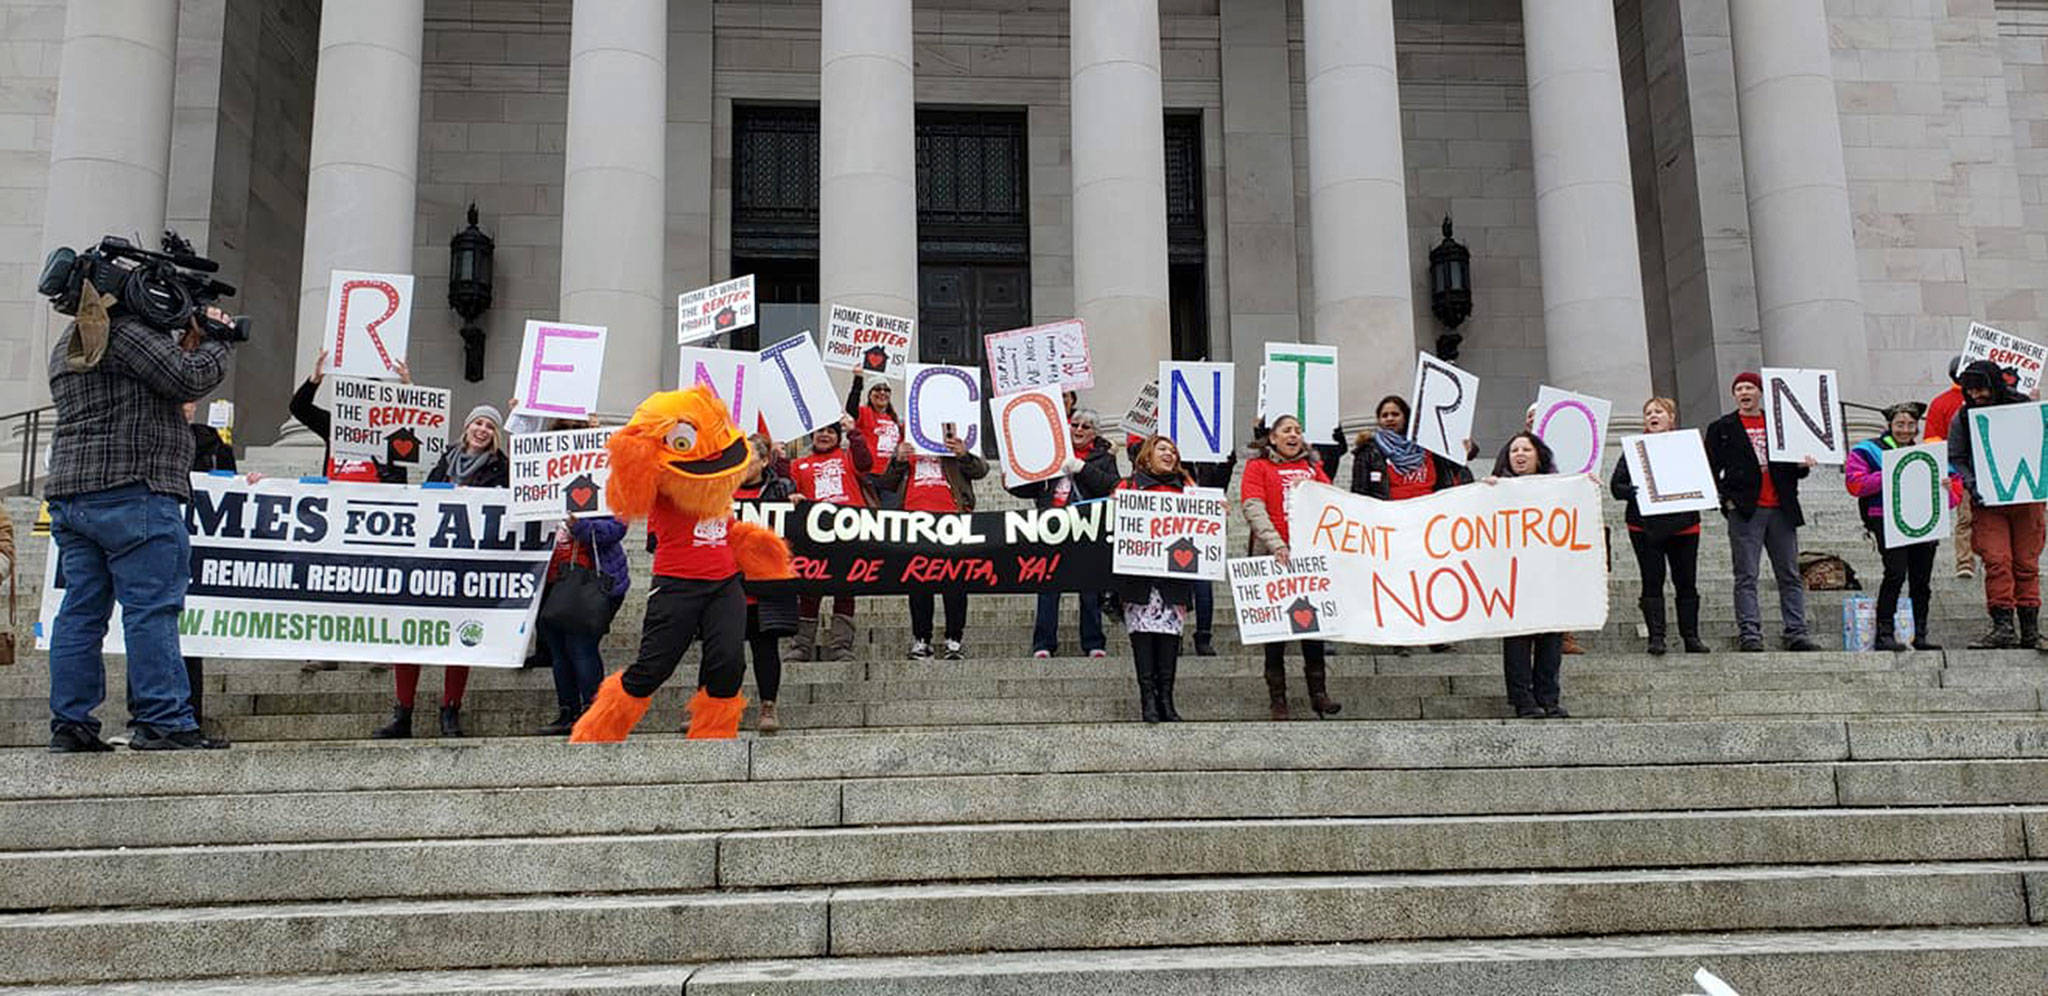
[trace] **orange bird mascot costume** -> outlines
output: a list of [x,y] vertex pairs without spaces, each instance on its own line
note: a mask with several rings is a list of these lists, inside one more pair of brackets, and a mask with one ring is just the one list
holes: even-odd
[[610,509],[622,521],[645,519],[655,539],[654,576],[636,662],[604,680],[592,705],[572,729],[571,742],[622,742],[645,714],[655,691],[672,675],[692,642],[703,643],[697,690],[690,702],[688,738],[735,738],[746,701],[741,691],[746,600],[741,577],[768,580],[790,578],[790,552],[784,540],[771,530],[733,519],[732,495],[745,476],[754,454],[743,432],[732,423],[726,404],[702,386],[650,395],[608,442],[611,472],[606,496]]

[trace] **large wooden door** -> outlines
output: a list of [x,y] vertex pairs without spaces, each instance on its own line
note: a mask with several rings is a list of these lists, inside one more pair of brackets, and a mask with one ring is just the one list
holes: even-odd
[[920,267],[918,332],[921,361],[979,366],[983,357],[982,336],[1030,324],[1028,266],[964,263],[928,263]]

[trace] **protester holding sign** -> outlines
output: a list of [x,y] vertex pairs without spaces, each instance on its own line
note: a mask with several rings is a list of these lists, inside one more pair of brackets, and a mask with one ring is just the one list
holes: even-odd
[[[325,442],[331,440],[332,422],[330,414],[315,403],[317,390],[324,377],[329,353],[322,351],[318,356],[312,372],[295,393],[288,406],[291,415]],[[331,446],[323,458],[325,475],[335,481],[403,484],[407,482],[407,473],[403,467],[373,460],[338,460],[333,457]],[[409,371],[403,361],[395,361],[402,384],[412,384]]]
[[[504,416],[491,405],[478,405],[469,413],[459,444],[450,448],[429,474],[427,483],[449,483],[458,487],[503,488],[509,486],[509,461],[498,441]],[[412,737],[412,720],[421,670],[418,664],[395,664],[393,672],[397,703],[390,723],[372,732],[373,739],[403,739]],[[440,736],[463,737],[459,716],[470,668],[453,664],[443,669],[443,692],[439,713]]]
[[[969,449],[953,425],[947,424],[943,436],[950,457],[928,456],[916,453],[907,439],[900,443],[880,482],[883,490],[902,490],[905,511],[946,512],[972,512],[976,504],[972,482],[988,475],[988,464]],[[945,618],[943,659],[962,660],[967,603],[966,591],[956,585],[931,585],[908,595],[913,639],[908,656],[914,660],[929,660],[933,655],[932,642],[934,589],[941,589]]]
[[[1884,451],[1916,445],[1924,406],[1916,402],[1899,403],[1885,410],[1888,432],[1852,447],[1845,462],[1845,483],[1848,493],[1857,498],[1864,525],[1871,534],[1882,556],[1883,573],[1876,605],[1874,651],[1902,651],[1908,648],[1895,639],[1895,622],[1900,591],[1910,581],[1911,610],[1914,622],[1912,648],[1919,650],[1941,649],[1926,636],[1931,598],[1931,573],[1939,540],[1932,538],[1920,543],[1887,545],[1884,524]],[[1957,504],[1961,494],[1961,481],[1950,473],[1942,490],[1949,505]]]
[[[1563,650],[1563,633],[1541,633],[1502,638],[1502,650],[1504,674],[1507,696],[1517,718],[1569,718],[1569,713],[1562,707],[1559,680]],[[1495,486],[1501,479],[1557,473],[1554,457],[1548,446],[1534,432],[1524,431],[1510,438],[1504,449],[1502,458],[1484,483]]]
[[[558,705],[558,717],[538,731],[545,736],[566,736],[595,697],[605,672],[599,645],[630,586],[630,574],[623,541],[628,528],[612,515],[580,516],[560,522],[555,529],[556,545],[547,569],[546,583],[552,590],[572,567],[595,572],[605,585],[605,593],[610,600],[610,610],[602,619],[586,620],[580,627],[550,623],[545,610],[536,622],[536,634],[548,653]],[[547,603],[551,590],[543,593],[543,610]]]
[[[1213,642],[1214,598],[1214,583],[1206,578],[1192,581],[1195,624],[1193,652],[1198,656],[1216,656]],[[1234,475],[1238,459],[1238,452],[1234,450],[1223,462],[1181,463],[1197,487],[1227,490]],[[1126,454],[1136,467],[1137,454],[1148,437],[1126,432]],[[1264,433],[1255,429],[1255,439],[1264,439]]]
[[1796,488],[1816,462],[1811,456],[1801,463],[1768,461],[1761,374],[1744,371],[1733,380],[1730,388],[1738,408],[1711,423],[1703,440],[1729,530],[1734,580],[1734,599],[1742,652],[1759,652],[1764,649],[1757,585],[1761,557],[1768,553],[1779,590],[1784,648],[1795,651],[1815,651],[1821,648],[1809,638],[1804,609],[1804,580],[1798,568],[1797,530],[1804,522]]
[[[1926,408],[1922,438],[1928,443],[1945,441],[1951,424],[1964,404],[1959,378],[1961,357],[1952,357],[1948,364],[1949,387],[1930,401]],[[1971,503],[1963,500],[1954,510],[1953,542],[1955,562],[1954,574],[1957,579],[1975,578],[1975,558],[1972,541]]]
[[[1112,445],[1099,436],[1099,416],[1093,409],[1070,409],[1069,430],[1075,456],[1067,461],[1060,476],[1007,488],[1013,496],[1030,500],[1040,509],[1064,507],[1073,503],[1104,497],[1118,486],[1120,473]],[[1058,617],[1062,592],[1051,590],[1037,594],[1032,637],[1033,658],[1049,658],[1058,652]],[[1078,629],[1083,652],[1092,659],[1106,656],[1106,640],[1101,627],[1101,591],[1085,589],[1076,593],[1079,607]]]
[[[844,416],[838,424],[821,427],[811,434],[811,452],[791,462],[792,494],[805,500],[865,508],[875,504],[862,468],[874,465],[874,456],[854,417]],[[815,641],[823,647],[815,659],[833,661],[853,660],[855,600],[851,594],[834,595],[830,633]],[[799,617],[790,655],[793,661],[812,661],[821,600],[820,596],[804,596],[800,601]]]
[[[1193,600],[1193,583],[1187,579],[1118,575],[1116,588],[1133,652],[1143,721],[1149,723],[1182,721],[1173,703],[1181,633]],[[1140,444],[1130,477],[1116,483],[1115,488],[1148,491],[1181,492],[1193,482],[1188,472],[1181,466],[1177,446],[1165,436],[1153,435]],[[1084,601],[1084,617],[1090,610]]]
[[[862,379],[857,375],[847,397],[847,414],[854,417],[858,431],[868,442],[872,450],[870,458],[860,469],[871,483],[884,472],[903,435],[902,422],[893,405],[893,386],[885,379],[877,377],[867,383],[865,402],[860,401]],[[874,494],[877,507],[896,507],[899,495]]]
[[[1282,415],[1273,423],[1256,456],[1247,462],[1240,492],[1243,511],[1251,531],[1250,554],[1271,555],[1285,565],[1289,560],[1290,534],[1286,511],[1287,491],[1305,481],[1328,483],[1328,477],[1305,440],[1300,420],[1292,415]],[[1342,707],[1328,696],[1325,646],[1321,640],[1300,640],[1304,677],[1317,718],[1338,713]],[[1269,694],[1271,717],[1275,720],[1289,719],[1284,663],[1285,642],[1273,642],[1264,646],[1264,675]]]
[[1382,398],[1375,411],[1377,431],[1358,434],[1353,451],[1351,492],[1384,500],[1403,500],[1433,493],[1471,482],[1470,470],[1444,457],[1430,452],[1409,439],[1410,407],[1406,399],[1395,394]]
[[2044,516],[2042,503],[1987,504],[1984,497],[1991,482],[1978,479],[1975,444],[1970,424],[1972,414],[1988,408],[2026,404],[2029,400],[2009,385],[2003,371],[1991,360],[1977,360],[1964,367],[1958,378],[1966,402],[1949,427],[1946,439],[1950,469],[1959,475],[1970,500],[1974,551],[1983,562],[1986,605],[1993,628],[1968,645],[1973,649],[2040,648],[2038,562],[2044,546]]
[[[757,595],[750,589],[747,595],[746,641],[751,653],[760,708],[757,720],[757,732],[771,735],[782,729],[777,708],[782,668],[779,640],[798,631],[799,598],[784,594]],[[795,492],[791,481],[777,472],[773,458],[774,446],[768,436],[756,434],[751,441],[755,459],[733,496],[735,500],[776,502],[789,501]],[[809,599],[814,623],[817,599]],[[839,600],[851,606],[851,596],[839,596]]]
[[[1648,635],[1647,652],[1655,656],[1666,653],[1666,620],[1663,591],[1667,567],[1674,591],[1679,635],[1686,653],[1710,652],[1699,633],[1700,600],[1696,584],[1701,518],[1696,510],[1644,516],[1638,502],[1638,487],[1633,483],[1627,459],[1617,460],[1609,488],[1614,497],[1626,503],[1625,521],[1643,582],[1639,603]],[[1644,403],[1642,410],[1645,435],[1670,432],[1677,424],[1677,402],[1667,397],[1653,397]]]

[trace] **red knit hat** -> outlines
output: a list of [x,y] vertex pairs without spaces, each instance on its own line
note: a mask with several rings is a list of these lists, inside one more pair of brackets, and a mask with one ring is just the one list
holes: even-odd
[[1763,386],[1762,380],[1759,373],[1752,371],[1746,371],[1737,375],[1731,383],[1731,390],[1736,386],[1746,383],[1761,390]]

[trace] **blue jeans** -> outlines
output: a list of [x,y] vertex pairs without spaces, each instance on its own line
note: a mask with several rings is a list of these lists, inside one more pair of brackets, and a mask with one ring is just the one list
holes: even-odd
[[[1058,649],[1058,618],[1062,592],[1038,592],[1037,597],[1032,642],[1033,653],[1042,650],[1055,654]],[[1100,607],[1100,593],[1096,591],[1076,592],[1080,608],[1079,630],[1083,653],[1107,648],[1103,632]]]
[[1193,585],[1193,595],[1194,611],[1196,621],[1195,632],[1197,639],[1210,639],[1213,635],[1214,611],[1215,607],[1214,590],[1214,583],[1207,580],[1194,580]]
[[51,731],[75,726],[98,733],[101,723],[92,715],[105,699],[106,685],[102,645],[115,602],[122,606],[132,727],[166,733],[196,729],[185,666],[180,651],[178,622],[190,576],[190,548],[183,503],[138,484],[51,500],[48,507],[66,593],[52,627],[49,656]]
[[579,715],[592,701],[604,676],[599,634],[569,632],[543,624],[538,627],[538,636],[549,652],[558,705],[562,711]]

